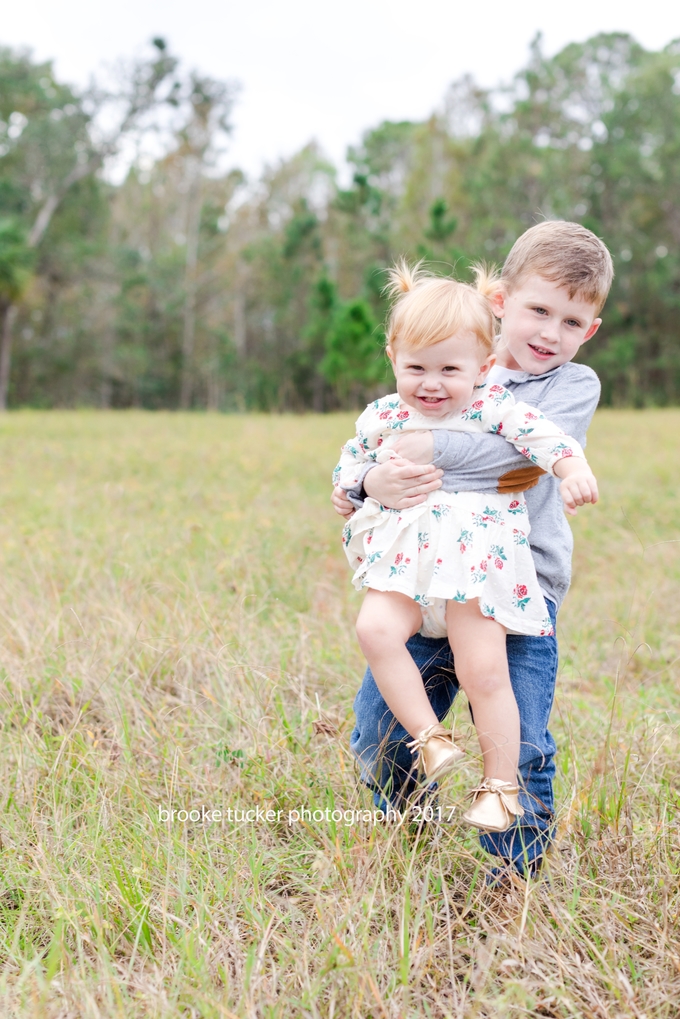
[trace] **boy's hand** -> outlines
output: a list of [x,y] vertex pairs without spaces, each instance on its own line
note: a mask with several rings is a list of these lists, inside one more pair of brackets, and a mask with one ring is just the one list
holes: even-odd
[[332,490],[331,501],[334,508],[337,513],[348,520],[355,512],[355,508],[342,488],[336,486]]
[[434,454],[434,438],[430,430],[420,432],[416,431],[403,434],[391,447],[398,456],[410,461],[415,464],[431,464]]
[[557,462],[553,468],[555,475],[562,480],[560,486],[560,492],[568,514],[575,515],[577,511],[575,507],[590,503],[598,502],[598,489],[596,479],[586,460],[580,457],[566,457]]
[[368,470],[364,480],[364,489],[369,497],[373,498],[389,509],[403,509],[423,503],[429,493],[441,487],[441,479],[443,471],[430,464],[420,465],[401,458],[393,458]]

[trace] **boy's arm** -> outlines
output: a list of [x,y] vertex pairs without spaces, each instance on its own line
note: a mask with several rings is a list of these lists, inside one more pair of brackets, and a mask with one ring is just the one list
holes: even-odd
[[332,499],[336,511],[345,516],[352,512],[346,504],[348,502],[355,508],[361,508],[366,497],[373,497],[383,505],[393,509],[405,509],[423,502],[429,493],[441,487],[442,471],[430,464],[420,464],[398,457],[383,463],[367,463],[362,477],[356,485],[346,488],[343,493],[347,500],[334,495]]
[[[500,435],[434,430],[434,451],[433,464],[443,470],[442,486],[445,491],[473,491],[483,487],[487,490],[518,491],[534,486],[543,472],[536,466],[527,464],[527,459]],[[529,390],[527,400],[553,422],[578,441],[581,445],[585,445],[585,433],[599,401],[600,383],[593,371],[584,371],[575,384],[554,384],[538,399],[532,398]]]

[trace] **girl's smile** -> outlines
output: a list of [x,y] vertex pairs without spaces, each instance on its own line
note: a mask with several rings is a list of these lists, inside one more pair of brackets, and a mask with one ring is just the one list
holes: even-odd
[[417,350],[387,347],[387,352],[394,370],[398,393],[404,404],[426,416],[441,417],[458,412],[463,409],[470,400],[475,386],[483,382],[495,360],[495,354],[485,354],[474,332],[464,332],[455,334],[437,343]]

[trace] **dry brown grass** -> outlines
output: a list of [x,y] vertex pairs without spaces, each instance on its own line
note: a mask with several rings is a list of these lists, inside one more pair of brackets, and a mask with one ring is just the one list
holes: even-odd
[[[560,618],[563,662],[553,726],[559,742],[559,838],[545,880],[497,891],[484,887],[489,863],[468,831],[451,823],[430,834],[370,823],[286,823],[290,809],[369,809],[347,750],[352,698],[363,668],[351,630],[356,607],[329,506],[327,480],[339,444],[350,430],[350,416],[291,418],[25,412],[3,419],[0,604],[3,730],[0,757],[3,882],[0,892],[1,1013],[19,1017],[493,1017],[669,1017],[680,1015],[678,779],[680,517],[674,432],[680,412],[600,412],[591,431],[590,455],[602,481],[602,503],[577,519],[576,583]],[[282,811],[278,822],[161,823],[158,809],[201,808]],[[449,798],[461,799],[469,774],[453,781]]]

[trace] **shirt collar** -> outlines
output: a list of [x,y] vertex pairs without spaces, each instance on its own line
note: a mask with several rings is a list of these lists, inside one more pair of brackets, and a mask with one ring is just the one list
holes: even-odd
[[533,380],[543,379],[551,376],[560,370],[565,365],[560,365],[544,373],[536,374],[509,369],[502,366],[495,365],[489,373],[489,380],[499,384],[505,384],[503,380],[511,381],[518,384],[527,382]]

